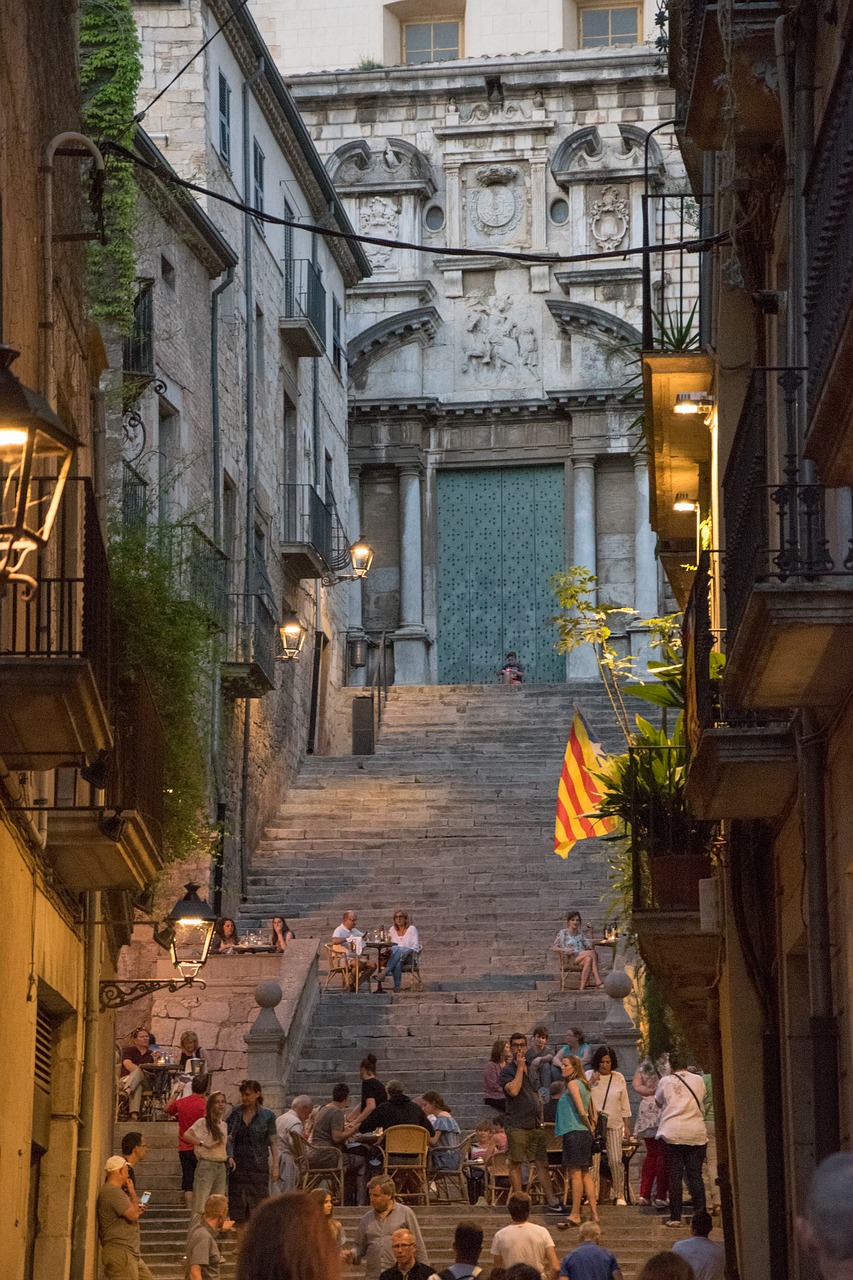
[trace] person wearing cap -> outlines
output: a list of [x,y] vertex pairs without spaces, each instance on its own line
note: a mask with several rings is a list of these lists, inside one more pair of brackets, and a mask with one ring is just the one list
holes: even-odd
[[105,1164],[105,1179],[97,1198],[97,1212],[98,1232],[101,1245],[101,1262],[107,1280],[155,1280],[151,1272],[140,1256],[140,1235],[139,1220],[145,1211],[145,1206],[133,1202],[128,1192],[129,1173],[127,1159],[123,1156],[111,1156]]

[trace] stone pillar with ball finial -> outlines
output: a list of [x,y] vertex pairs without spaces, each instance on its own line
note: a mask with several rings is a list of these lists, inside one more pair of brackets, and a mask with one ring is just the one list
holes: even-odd
[[285,1108],[282,1086],[282,1057],[286,1039],[286,1034],[274,1010],[281,1002],[283,993],[280,984],[273,980],[265,980],[258,983],[255,989],[255,1000],[260,1008],[257,1018],[244,1037],[247,1047],[247,1078],[256,1080],[260,1083],[264,1098],[264,1104],[278,1114]]
[[633,979],[624,967],[625,960],[623,948],[621,944],[614,959],[614,968],[603,977],[604,991],[609,998],[604,1021],[601,1028],[602,1041],[614,1049],[618,1059],[618,1068],[630,1086],[638,1064],[638,1043],[641,1035],[625,1006],[625,999],[634,993]]

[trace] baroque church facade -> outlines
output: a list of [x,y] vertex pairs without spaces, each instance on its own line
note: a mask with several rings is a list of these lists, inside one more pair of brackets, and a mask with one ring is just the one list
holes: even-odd
[[[624,651],[642,654],[647,632],[641,621],[660,612],[662,587],[648,515],[648,475],[638,422],[642,284],[641,255],[595,257],[642,244],[642,192],[682,191],[683,173],[670,126],[675,107],[652,36],[653,14],[634,6],[636,33],[585,48],[582,7],[572,5],[573,16],[526,31],[522,21],[551,0],[511,0],[486,32],[486,2],[470,0],[453,22],[433,22],[420,0],[402,6],[369,0],[312,7],[310,32],[301,30],[296,0],[257,0],[253,6],[355,228],[392,243],[365,247],[374,274],[347,293],[346,337],[350,403],[350,517],[377,550],[371,574],[353,593],[350,636],[386,637],[393,645],[395,681],[401,683],[494,683],[507,651],[516,650],[528,680],[550,682],[595,675],[588,652],[566,659],[555,652],[553,574],[575,563],[597,574],[600,597],[637,609],[620,642]],[[596,14],[624,25],[626,6],[589,7]],[[515,252],[555,256],[551,263],[523,263],[498,255]],[[509,52],[537,39],[555,47],[531,53]]]

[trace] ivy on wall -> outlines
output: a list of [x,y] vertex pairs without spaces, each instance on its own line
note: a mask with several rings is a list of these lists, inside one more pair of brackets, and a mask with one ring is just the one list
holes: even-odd
[[[105,140],[127,143],[132,138],[141,70],[140,46],[130,0],[84,0],[80,31],[84,129],[100,146]],[[132,163],[110,153],[105,157],[104,222],[106,243],[92,242],[89,257],[89,294],[93,318],[112,325],[123,335],[132,329],[136,276],[134,237],[136,221],[137,192]]]

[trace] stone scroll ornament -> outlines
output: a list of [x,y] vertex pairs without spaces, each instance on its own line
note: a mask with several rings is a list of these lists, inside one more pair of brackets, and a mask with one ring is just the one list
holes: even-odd
[[603,189],[600,197],[592,203],[589,216],[590,232],[595,243],[604,251],[616,250],[623,241],[627,233],[629,225],[629,206],[627,201],[614,186],[608,186]]
[[516,227],[523,213],[523,203],[520,193],[513,188],[520,174],[516,167],[508,165],[494,165],[480,168],[476,175],[479,184],[470,194],[470,214],[473,224],[482,234],[491,236],[504,235]]
[[[399,234],[400,206],[389,198],[377,195],[370,198],[361,208],[359,218],[360,231],[364,234],[396,240]],[[380,269],[388,267],[393,250],[387,246],[364,244],[364,249],[371,266]]]

